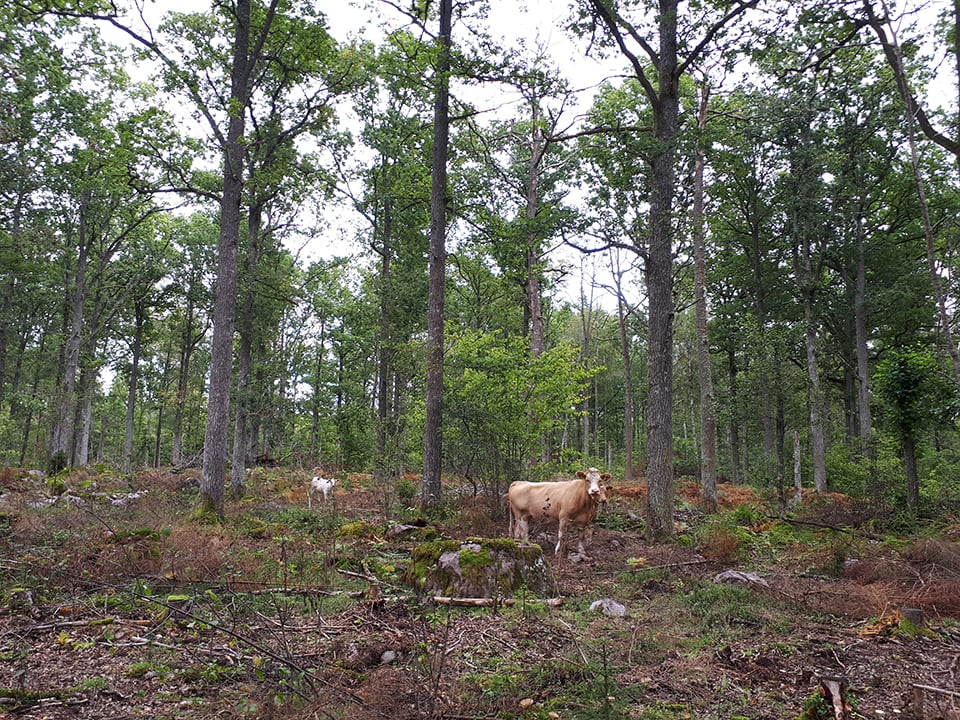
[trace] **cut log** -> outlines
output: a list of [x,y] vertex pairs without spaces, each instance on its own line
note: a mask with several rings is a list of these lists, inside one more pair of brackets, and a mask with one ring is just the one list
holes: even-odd
[[436,603],[451,606],[474,607],[513,606],[519,603],[536,604],[552,607],[557,607],[561,605],[564,599],[560,598],[545,598],[543,599],[531,598],[523,600],[518,600],[514,598],[468,598],[441,596],[435,596],[431,599]]

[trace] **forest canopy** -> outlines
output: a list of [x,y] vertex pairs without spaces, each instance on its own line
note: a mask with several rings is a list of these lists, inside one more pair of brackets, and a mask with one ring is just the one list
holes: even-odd
[[[505,17],[499,0],[377,5],[363,36],[305,0],[234,0],[163,11],[94,0],[17,0],[0,9],[0,463],[57,471],[83,465],[204,467],[204,493],[224,484],[242,495],[245,468],[259,461],[372,472],[385,484],[429,470],[434,440],[442,472],[463,474],[494,504],[509,483],[592,465],[650,483],[649,525],[655,535],[672,531],[657,504],[680,474],[699,478],[707,504],[722,480],[776,489],[785,503],[795,483],[920,512],[937,512],[960,497],[960,446],[955,423],[959,374],[955,253],[959,238],[956,4],[844,2],[668,2],[677,12],[659,13],[647,2],[559,1],[550,33],[563,38],[563,58],[532,37],[512,37],[490,19]],[[610,69],[582,86],[583,67]]]

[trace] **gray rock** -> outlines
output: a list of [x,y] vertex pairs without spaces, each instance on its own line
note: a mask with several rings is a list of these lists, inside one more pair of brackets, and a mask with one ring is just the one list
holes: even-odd
[[622,604],[609,598],[594,601],[590,606],[590,611],[597,611],[601,612],[605,615],[613,617],[620,617],[625,615],[626,611],[626,607]]

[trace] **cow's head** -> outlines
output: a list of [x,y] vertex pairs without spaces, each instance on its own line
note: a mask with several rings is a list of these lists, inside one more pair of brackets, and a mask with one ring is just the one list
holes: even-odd
[[600,473],[597,468],[590,468],[585,471],[577,471],[577,476],[587,482],[588,486],[587,492],[590,497],[598,501],[606,501],[605,489],[601,484],[601,480],[607,480],[611,477],[609,473]]

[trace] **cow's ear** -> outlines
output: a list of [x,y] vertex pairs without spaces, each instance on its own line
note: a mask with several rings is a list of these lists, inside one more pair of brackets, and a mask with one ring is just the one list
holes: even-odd
[[612,490],[614,486],[610,485],[606,485],[605,487],[604,485],[604,491],[607,492]]
[[609,473],[602,473],[600,477],[604,480],[609,480],[611,476],[611,474]]
[[578,478],[585,479],[587,474],[583,471],[578,471],[577,470],[576,475]]

